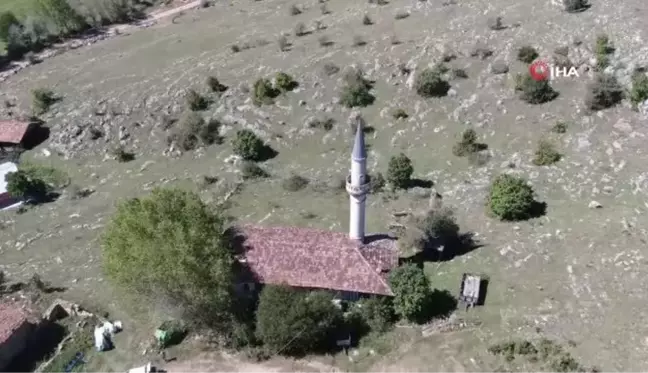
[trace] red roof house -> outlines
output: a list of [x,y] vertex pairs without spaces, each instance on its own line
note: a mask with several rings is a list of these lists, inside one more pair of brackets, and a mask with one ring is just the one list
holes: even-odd
[[348,234],[307,228],[244,226],[240,229],[242,256],[242,263],[245,263],[258,283],[278,285],[282,284],[296,287],[333,290],[348,293],[386,295],[393,295],[387,280],[388,272],[398,265],[398,257],[394,239],[384,235],[370,236],[366,238],[364,243],[349,238]]
[[7,365],[19,354],[23,351],[26,346],[27,341],[30,335],[32,324],[30,324],[27,313],[16,303],[10,302],[0,302],[0,371],[4,371]]

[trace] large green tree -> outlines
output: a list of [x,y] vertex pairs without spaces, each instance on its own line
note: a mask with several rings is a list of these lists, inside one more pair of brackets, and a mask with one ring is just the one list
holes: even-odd
[[324,292],[309,292],[284,286],[274,286],[268,285],[262,290],[257,311],[257,337],[275,353],[290,355],[298,355],[329,347],[330,343],[334,343],[334,333],[341,324],[342,320],[341,311],[333,304],[331,295]]
[[147,197],[131,199],[120,204],[103,237],[103,256],[105,269],[109,277],[117,284],[137,294],[168,301],[186,311],[188,316],[198,321],[213,323],[223,321],[229,314],[232,299],[231,294],[234,258],[224,228],[224,218],[202,202],[198,194],[178,189],[156,189]]
[[7,183],[7,190],[10,195],[15,198],[30,199],[38,201],[47,196],[50,188],[44,181],[36,177],[30,176],[25,170],[19,170],[15,172],[9,173],[5,176],[5,180]]
[[388,164],[387,177],[388,182],[395,188],[406,188],[410,185],[412,176],[414,169],[411,160],[403,153],[401,153],[396,156],[391,157]]
[[422,269],[413,264],[407,264],[397,268],[390,273],[390,285],[395,295],[394,300],[394,311],[403,318],[408,320],[417,322],[423,320],[426,316],[426,307],[430,299],[431,291],[429,280]]

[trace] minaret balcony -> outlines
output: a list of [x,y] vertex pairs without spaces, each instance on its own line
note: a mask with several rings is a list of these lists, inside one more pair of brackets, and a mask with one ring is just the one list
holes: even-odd
[[349,194],[353,196],[360,196],[368,194],[370,189],[370,185],[368,176],[364,178],[364,184],[360,185],[355,185],[351,183],[351,176],[349,175],[346,179],[346,189]]

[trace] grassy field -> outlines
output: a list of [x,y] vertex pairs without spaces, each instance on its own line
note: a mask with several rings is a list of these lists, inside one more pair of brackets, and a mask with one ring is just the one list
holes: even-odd
[[[645,268],[647,175],[644,118],[625,105],[590,116],[580,109],[588,77],[552,83],[561,96],[546,105],[532,106],[519,101],[513,91],[513,74],[528,68],[515,60],[516,48],[532,41],[544,57],[576,36],[584,42],[579,48],[570,43],[575,56],[588,56],[597,32],[606,31],[617,46],[616,59],[636,61],[647,53],[637,41],[648,37],[645,2],[622,4],[601,1],[582,14],[565,14],[546,2],[530,4],[510,0],[484,1],[468,0],[459,4],[395,0],[384,6],[332,0],[325,4],[331,12],[323,15],[317,2],[303,3],[303,14],[290,17],[286,0],[269,0],[261,2],[217,2],[215,6],[160,25],[70,52],[30,67],[3,83],[0,100],[16,98],[19,110],[29,111],[29,91],[36,86],[48,87],[64,97],[44,119],[53,131],[49,141],[25,157],[66,171],[72,183],[96,191],[82,200],[61,199],[20,214],[3,211],[0,269],[15,277],[27,277],[36,272],[52,283],[70,288],[64,297],[99,306],[124,322],[125,329],[99,370],[117,371],[146,362],[151,356],[141,354],[150,341],[155,319],[166,311],[157,305],[128,302],[102,278],[99,237],[117,201],[145,193],[155,185],[179,185],[199,189],[196,182],[206,175],[219,177],[217,184],[199,190],[208,202],[217,200],[233,188],[239,177],[229,158],[231,134],[241,128],[252,128],[280,153],[264,165],[274,177],[264,182],[249,182],[230,201],[229,213],[239,221],[271,225],[288,224],[346,231],[349,200],[334,182],[348,171],[352,132],[346,122],[351,112],[334,103],[342,84],[341,73],[330,77],[323,73],[324,64],[359,65],[375,83],[376,103],[360,112],[376,132],[368,136],[370,169],[385,172],[389,157],[403,150],[414,162],[415,176],[432,181],[445,206],[454,208],[463,231],[472,232],[483,247],[448,261],[425,264],[434,286],[457,294],[462,272],[483,272],[491,278],[485,307],[457,315],[481,322],[480,327],[425,336],[419,329],[399,330],[384,338],[398,347],[383,355],[378,340],[361,349],[362,361],[350,362],[346,355],[320,359],[321,372],[333,366],[349,370],[466,371],[497,369],[502,363],[486,352],[488,345],[505,339],[546,337],[563,342],[573,341],[573,354],[584,364],[608,370],[640,370],[648,361],[644,337],[637,327],[646,322]],[[178,117],[182,111],[184,90],[192,88],[206,93],[205,78],[211,74],[231,88],[203,114],[224,121],[225,143],[174,157],[165,156],[167,132],[163,128],[163,115]],[[526,222],[504,224],[486,216],[483,203],[490,178],[505,171],[527,176],[541,200],[549,203],[546,216]],[[407,77],[399,74],[399,64],[422,65],[438,61],[451,51],[457,56],[448,65],[466,70],[469,79],[451,80],[453,92],[447,98],[423,100],[406,86]],[[369,196],[368,231],[385,231],[395,211],[419,211],[427,207],[429,190],[409,190],[392,198],[382,195]],[[294,76],[301,88],[278,99],[276,105],[256,108],[241,85],[282,70]],[[491,160],[479,168],[451,153],[462,129],[473,127],[490,150]],[[539,167],[531,163],[536,143],[546,137],[555,143],[565,158],[553,167]],[[137,156],[132,163],[117,163],[106,155],[119,142],[120,132],[128,132],[122,143]],[[282,190],[281,179],[293,172],[311,179],[310,187],[296,193]],[[331,132],[310,128],[305,123],[324,116],[337,120]],[[508,28],[500,31],[488,30],[485,15],[502,15]],[[484,60],[469,55],[477,40],[489,47],[494,55]],[[509,61],[509,74],[492,75],[490,65],[497,60]],[[292,50],[280,53],[276,40],[282,32],[289,35]],[[552,134],[549,129],[560,119],[570,123],[566,134]],[[312,33],[302,37],[292,36],[293,26],[302,21]],[[90,127],[102,128],[106,136],[94,141],[87,138]],[[398,107],[406,110],[410,118],[396,121],[389,114]],[[233,54],[230,47],[247,43],[251,48]],[[369,27],[360,22],[366,12],[375,23]],[[362,47],[351,46],[356,35],[368,43]],[[333,46],[320,47],[321,36],[329,37]],[[601,209],[587,208],[593,199],[603,205]],[[397,20],[394,15],[405,10],[411,15]],[[317,21],[326,29],[314,31]]]

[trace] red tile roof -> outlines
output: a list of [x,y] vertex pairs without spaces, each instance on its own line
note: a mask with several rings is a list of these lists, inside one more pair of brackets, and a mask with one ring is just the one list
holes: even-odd
[[2,344],[8,340],[18,328],[20,328],[24,323],[28,321],[28,315],[17,303],[2,302],[0,305],[0,344]]
[[384,235],[369,237],[364,245],[359,243],[342,233],[314,229],[291,227],[274,227],[242,226],[240,232],[244,238],[243,246],[245,262],[253,273],[257,281],[266,284],[284,284],[297,287],[316,288],[356,292],[370,294],[393,295],[386,278],[388,271],[396,267],[398,263],[398,258],[394,240]]
[[29,122],[20,121],[14,120],[7,120],[3,121],[0,121],[0,143],[20,144],[22,141],[29,128],[30,124]]

